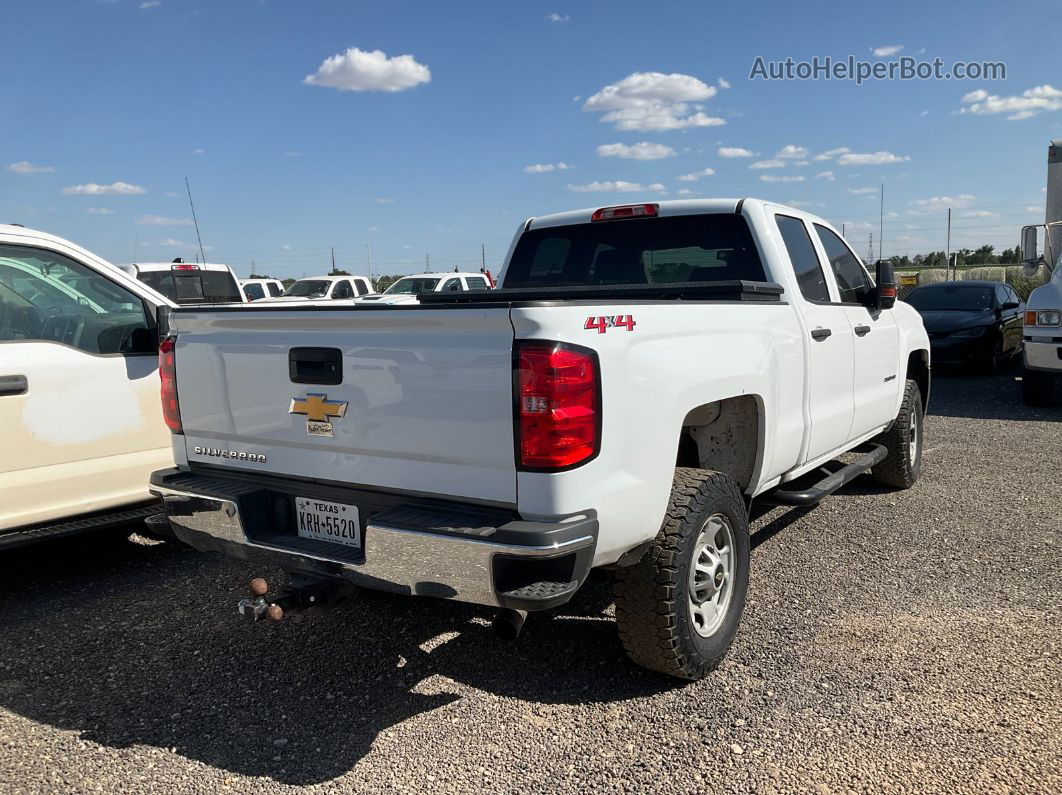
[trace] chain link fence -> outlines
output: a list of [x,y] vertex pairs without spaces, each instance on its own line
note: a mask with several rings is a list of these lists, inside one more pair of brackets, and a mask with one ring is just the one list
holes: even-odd
[[938,268],[906,269],[896,271],[899,299],[904,299],[917,287],[941,282],[970,279],[1002,282],[1012,286],[1024,301],[1032,290],[1046,283],[1050,277],[1046,268],[1041,266],[1033,277],[1025,276],[1024,265],[969,265],[952,269]]

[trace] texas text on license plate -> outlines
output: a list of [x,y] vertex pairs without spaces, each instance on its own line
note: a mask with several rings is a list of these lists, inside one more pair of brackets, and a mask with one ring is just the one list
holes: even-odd
[[297,532],[300,537],[341,544],[357,548],[361,548],[359,516],[359,509],[355,506],[300,497],[295,497]]

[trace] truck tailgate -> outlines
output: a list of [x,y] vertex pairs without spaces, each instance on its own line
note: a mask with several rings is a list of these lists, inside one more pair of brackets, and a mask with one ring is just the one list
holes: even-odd
[[[175,312],[177,389],[189,462],[389,489],[512,504],[516,502],[516,476],[513,445],[512,362],[513,330],[507,308],[470,308],[447,306],[375,309],[286,308],[182,310]],[[338,349],[342,364],[341,384],[295,383],[289,369],[292,348]],[[332,437],[310,433],[330,430],[315,423],[314,415],[331,425]]]

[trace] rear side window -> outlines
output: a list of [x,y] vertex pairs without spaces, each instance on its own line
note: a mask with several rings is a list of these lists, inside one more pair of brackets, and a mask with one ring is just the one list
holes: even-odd
[[520,237],[507,270],[504,287],[515,287],[651,284],[713,281],[741,279],[756,281],[765,281],[765,273],[746,221],[740,215],[719,213],[590,223],[531,230]]
[[281,285],[275,282],[269,282],[267,285],[268,290],[271,297],[277,297],[283,295],[283,289]]
[[440,291],[462,291],[462,287],[460,278],[451,278],[445,282]]
[[358,296],[369,294],[371,291],[366,281],[362,279],[355,279],[353,282],[356,292]]
[[840,237],[825,227],[815,224],[815,228],[828,257],[837,282],[842,302],[859,303],[865,302],[871,288],[869,279],[860,262]]
[[245,284],[243,288],[245,294],[249,300],[259,300],[265,297],[265,295],[262,284],[258,283]]
[[335,284],[331,297],[333,299],[349,299],[354,297],[354,291],[349,281],[343,280]]
[[807,300],[815,302],[829,302],[830,298],[824,272],[804,222],[798,218],[776,214],[775,219],[785,245],[803,297]]
[[243,302],[238,285],[230,273],[226,271],[145,271],[137,274],[138,279],[178,304]]
[[490,288],[485,277],[475,276],[465,277],[465,281],[469,290],[486,290]]

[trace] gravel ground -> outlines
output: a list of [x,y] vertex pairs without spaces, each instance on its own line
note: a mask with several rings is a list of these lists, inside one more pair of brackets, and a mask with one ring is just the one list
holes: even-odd
[[7,553],[0,560],[0,785],[3,792],[245,792],[536,791],[699,792],[1062,792],[1062,624],[1060,620],[1062,407],[1035,410],[1022,407],[1014,375],[977,379],[938,375],[927,425],[924,477],[910,492],[889,494],[862,479],[812,511],[772,511],[756,518],[749,608],[735,646],[719,670],[701,683],[685,684],[659,678],[629,665],[615,637],[607,579],[595,577],[570,606],[532,618],[515,644],[496,639],[486,622],[489,611],[457,604],[365,595],[350,609],[272,626],[242,625],[233,608],[252,572],[244,564],[165,543],[98,535]]

